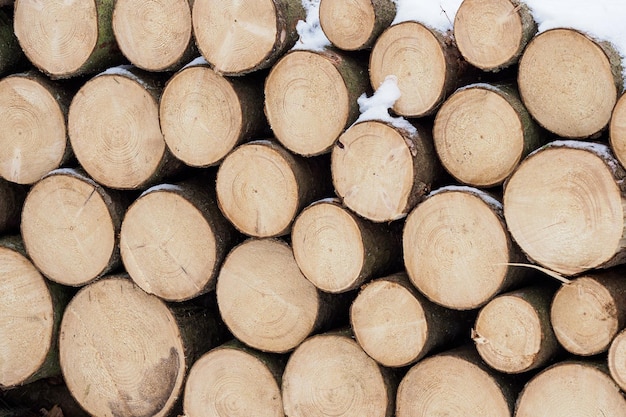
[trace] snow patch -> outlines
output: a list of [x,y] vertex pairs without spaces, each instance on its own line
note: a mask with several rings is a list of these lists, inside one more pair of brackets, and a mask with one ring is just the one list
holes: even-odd
[[306,11],[306,21],[299,20],[296,27],[299,39],[291,50],[299,50],[322,51],[332,43],[330,41],[326,36],[321,27],[319,17],[320,0],[302,0],[302,5]]
[[179,192],[183,191],[183,187],[179,185],[173,184],[169,184],[165,183],[163,184],[159,184],[151,187],[144,191],[139,197],[139,198],[149,193],[163,191],[175,192]]
[[199,56],[188,63],[184,66],[183,67],[182,69],[185,69],[189,67],[201,65],[208,65],[208,61],[202,56]]
[[431,28],[444,32],[453,29],[453,23],[459,7],[463,0],[393,0],[396,5],[396,18],[392,21],[392,25],[407,21],[415,21],[423,24]]
[[503,204],[495,198],[486,192],[480,189],[473,187],[469,186],[455,185],[448,185],[450,186],[445,186],[432,191],[428,196],[429,197],[433,196],[440,193],[449,191],[469,193],[475,195],[480,198],[486,203],[500,211],[503,210]]
[[102,72],[98,74],[98,76],[109,75],[122,76],[130,79],[138,83],[145,88],[149,88],[149,86],[139,77],[129,70],[135,68],[133,65],[123,64],[125,65],[121,65],[109,68]]

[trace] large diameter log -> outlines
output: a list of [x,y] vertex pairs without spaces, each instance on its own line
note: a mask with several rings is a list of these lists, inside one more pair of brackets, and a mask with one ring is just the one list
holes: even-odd
[[37,68],[53,78],[69,78],[98,72],[124,61],[115,39],[112,28],[112,14],[115,2],[110,0],[47,1],[43,2],[35,0],[15,0],[14,29],[19,42],[27,57]]
[[502,184],[525,156],[545,143],[543,133],[523,105],[515,88],[510,85],[496,85],[480,83],[461,87],[447,99],[436,114],[433,130],[435,148],[444,168],[459,182],[477,187],[491,187]]
[[72,169],[57,169],[50,173],[31,188],[26,198],[22,212],[21,231],[25,247],[34,264],[50,279],[60,284],[72,286],[81,286],[102,276],[120,265],[118,236],[126,204],[123,198],[112,190],[107,190],[80,171]]
[[8,234],[19,229],[23,204],[26,196],[26,188],[0,178],[0,235]]
[[623,166],[626,166],[626,94],[622,94],[618,100],[613,110],[609,126],[609,143],[614,155]]
[[200,52],[218,73],[231,76],[242,75],[270,67],[295,44],[297,38],[296,25],[299,20],[304,20],[306,15],[301,0],[256,0],[244,2],[217,2],[210,0],[194,0],[192,11],[192,20],[195,38]]
[[412,283],[433,302],[452,309],[467,310],[480,308],[498,294],[521,282],[527,276],[527,271],[508,264],[524,261],[524,257],[508,232],[502,213],[502,204],[486,192],[471,187],[447,186],[434,191],[410,213],[406,220],[403,233],[403,249],[405,266]]
[[198,296],[214,289],[217,275],[220,267],[236,236],[232,227],[222,215],[215,201],[215,196],[205,184],[188,182],[177,184],[161,184],[148,189],[130,205],[124,216],[120,232],[120,252],[126,270],[137,285],[148,293],[156,295],[168,301],[184,301]]
[[263,112],[263,95],[262,82],[251,77],[227,78],[212,70],[204,59],[198,59],[191,62],[170,79],[163,90],[159,110],[161,126],[165,141],[174,156],[189,166],[198,167],[215,166],[236,146],[260,133],[266,124]]
[[618,384],[622,391],[626,392],[626,329],[622,329],[615,337],[611,343],[608,353],[607,360],[610,374],[614,381]]
[[626,258],[623,235],[625,198],[622,183],[626,174],[606,145],[588,142],[561,140],[550,143],[531,154],[523,161],[505,184],[503,201],[505,218],[512,236],[529,258],[542,266],[565,275],[575,275],[594,268],[604,268],[625,262]]
[[362,284],[374,277],[390,271],[400,263],[401,245],[398,233],[387,225],[370,222],[358,216],[345,207],[336,199],[323,199],[315,202],[301,211],[292,226],[291,241],[296,261],[303,274],[318,288],[328,293],[341,293],[356,289]]
[[415,207],[431,189],[439,178],[442,170],[434,149],[430,132],[424,126],[416,125],[417,131],[412,134],[383,121],[371,120],[357,123],[345,131],[339,138],[331,153],[331,168],[332,178],[336,193],[346,206],[361,216],[375,222],[389,222],[403,217]]
[[[14,31],[14,26],[13,13],[6,10],[0,10],[0,76],[9,73],[19,66],[26,59]],[[12,5],[12,0],[10,4]],[[2,6],[1,1],[0,6]]]
[[544,128],[563,138],[582,139],[598,135],[607,127],[619,93],[623,87],[619,54],[608,43],[596,41],[581,32],[571,29],[552,29],[539,34],[529,43],[520,60],[518,71],[518,82],[521,98],[531,114]]
[[317,52],[302,50],[296,50],[287,54],[273,66],[265,82],[265,112],[269,123],[277,139],[289,150],[304,156],[312,156],[329,152],[336,139],[358,118],[359,110],[357,100],[369,87],[365,66],[344,53],[329,51]]
[[283,375],[282,390],[285,414],[291,417],[325,417],[330,415],[340,417],[389,417],[393,416],[395,389],[397,383],[389,370],[382,367],[366,354],[347,332],[333,332],[314,336],[306,340],[293,352],[288,361]]

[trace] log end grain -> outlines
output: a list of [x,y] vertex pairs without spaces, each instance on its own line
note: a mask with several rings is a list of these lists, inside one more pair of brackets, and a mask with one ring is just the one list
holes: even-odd
[[607,358],[610,374],[614,381],[618,384],[622,391],[626,392],[626,330],[622,330],[612,341],[608,352],[608,358]]
[[623,94],[617,102],[613,110],[609,126],[609,142],[614,155],[623,166],[626,166],[626,94]]

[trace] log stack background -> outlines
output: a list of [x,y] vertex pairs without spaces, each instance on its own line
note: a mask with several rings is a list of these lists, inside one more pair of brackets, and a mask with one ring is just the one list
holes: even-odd
[[[418,19],[396,22],[396,3],[388,0],[320,1],[318,21],[306,16],[312,2],[295,0],[133,2],[129,0],[58,1],[14,0],[0,3],[0,415],[131,416],[430,416],[434,415],[545,416],[626,416],[626,170],[626,118],[622,64],[616,46],[569,26],[539,33],[530,9],[516,0],[464,0],[447,31]],[[325,46],[309,40],[317,24],[331,43]]]

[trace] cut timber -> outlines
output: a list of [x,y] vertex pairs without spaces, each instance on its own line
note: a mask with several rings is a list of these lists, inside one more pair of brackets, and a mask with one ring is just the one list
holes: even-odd
[[372,120],[357,123],[343,133],[332,150],[331,161],[332,178],[336,193],[347,207],[363,217],[376,222],[388,222],[404,217],[430,190],[442,171],[433,146],[430,132],[422,126],[416,124],[417,132],[413,134],[384,122]]
[[48,1],[44,2],[29,0],[16,0],[14,6],[14,29],[21,47],[30,61],[43,72],[54,78],[68,78],[86,74],[95,73],[122,62],[124,58],[119,49],[114,37],[111,21],[115,0],[105,0]]
[[606,352],[618,332],[626,326],[626,278],[624,269],[615,269],[601,272],[590,272],[573,280],[568,284],[561,287],[554,297],[551,309],[551,320],[557,339],[564,348],[574,354],[581,356],[590,356]]
[[112,28],[117,44],[124,55],[133,65],[148,71],[171,71],[181,67],[197,54],[192,34],[191,0],[146,0],[138,2],[133,0],[116,0],[114,6],[112,21]]
[[621,71],[619,54],[608,44],[595,41],[582,33],[571,29],[552,29],[539,34],[529,43],[520,60],[518,71],[518,82],[521,98],[531,114],[543,127],[561,137],[583,139],[598,135],[608,124],[617,99],[617,95],[622,89]]
[[272,237],[288,234],[293,221],[302,208],[331,192],[331,187],[327,165],[320,158],[305,158],[292,154],[275,142],[267,140],[255,140],[239,146],[225,158],[218,169],[216,185],[218,204],[227,219],[239,230],[245,234],[256,237]]
[[285,365],[285,357],[260,352],[246,347],[237,341],[233,341],[211,350],[195,362],[190,371],[185,387],[183,405],[186,417],[222,417],[227,416],[284,417],[280,385]]
[[526,385],[519,397],[515,417],[544,417],[597,416],[626,416],[626,399],[610,376],[605,364],[596,362],[579,360],[561,362],[546,369],[533,377]]
[[366,354],[360,346],[346,333],[334,332],[314,336],[305,341],[293,352],[288,361],[283,376],[282,389],[285,414],[291,417],[358,417],[362,416],[379,417],[392,417],[393,413],[396,382],[388,370],[382,367]]
[[97,75],[82,86],[72,101],[69,111],[68,130],[72,148],[79,162],[91,177],[104,186],[119,189],[135,189],[154,184],[173,172],[181,164],[168,152],[159,123],[159,100],[161,92],[161,85],[147,74],[131,67],[124,66],[112,68]]
[[363,283],[396,267],[401,253],[400,235],[386,225],[374,223],[360,217],[341,205],[338,199],[326,199],[318,201],[303,209],[293,223],[291,234],[291,241],[296,261],[306,278],[323,291],[331,293],[340,293],[356,289]]
[[485,362],[493,368],[504,373],[515,374],[545,367],[560,351],[559,344],[550,323],[550,305],[555,290],[551,286],[543,285],[529,287],[497,296],[484,306],[478,314],[472,334],[477,351]]
[[47,282],[37,269],[25,255],[19,236],[5,236],[0,239],[0,302],[0,379],[0,389],[29,383],[39,379],[60,374],[57,340],[60,322],[63,311],[69,299],[69,293],[60,286]]
[[217,72],[226,75],[241,75],[269,67],[295,44],[298,35],[295,29],[298,20],[305,20],[305,11],[300,0],[255,0],[243,2],[218,2],[210,0],[196,0],[193,2],[192,17],[194,33],[199,50]]
[[334,309],[330,302],[330,298],[325,296],[301,274],[295,261],[291,247],[286,243],[276,239],[249,239],[235,248],[228,254],[218,277],[216,291],[219,310],[224,321],[234,336],[245,344],[262,351],[281,353],[292,350],[314,331],[328,324]]
[[352,51],[371,48],[378,37],[392,22],[396,14],[396,3],[392,0],[319,0],[319,17],[320,25],[324,33],[334,46],[340,49]]
[[463,416],[503,417],[512,417],[516,397],[518,392],[516,385],[505,375],[496,372],[483,363],[473,347],[466,346],[428,357],[414,365],[403,378],[398,389],[396,403],[396,417]]
[[0,178],[0,234],[4,235],[17,230],[19,227],[22,209],[26,194],[26,188],[16,184],[12,183]]
[[405,223],[403,234],[404,263],[412,283],[432,301],[451,309],[468,310],[481,307],[499,293],[520,282],[526,275],[527,270],[507,265],[511,263],[523,262],[524,258],[507,230],[502,213],[502,204],[486,192],[470,187],[448,186],[436,190],[410,213]]
[[527,44],[537,32],[537,26],[529,9],[521,0],[463,0],[456,13],[454,23],[454,35],[459,51],[467,62],[485,71],[498,71],[517,63]]
[[614,380],[620,387],[626,393],[626,329],[624,329],[613,339],[608,352],[608,358],[607,358],[610,374]]
[[516,90],[511,86],[479,83],[469,85],[458,90],[445,101],[435,117],[433,136],[435,148],[444,168],[461,183],[484,188],[499,185],[510,175],[524,157],[544,143],[542,132],[523,105]]
[[[19,66],[19,64],[23,62],[25,57],[14,31],[14,26],[13,13],[8,10],[0,10],[0,75],[9,73]],[[0,6],[6,5],[0,1]],[[13,4],[11,0],[10,5]]]
[[610,146],[615,156],[623,166],[626,166],[626,94],[622,94],[614,107],[609,126],[609,138]]
[[237,145],[261,132],[266,123],[263,112],[263,94],[262,83],[258,79],[249,77],[227,78],[220,75],[211,69],[206,61],[201,59],[191,63],[173,76],[166,85],[160,101],[160,121],[165,141],[173,154],[187,165],[195,167],[206,167],[216,165]]
[[51,172],[30,189],[23,207],[21,229],[25,247],[34,264],[50,279],[64,285],[81,286],[107,273],[120,265],[118,242],[117,237],[126,205],[122,197],[110,190],[105,189],[81,172],[73,169],[59,169]]
[[433,114],[443,102],[447,96],[458,87],[466,65],[462,59],[450,35],[427,27],[419,22],[409,21],[390,26],[377,39],[370,56],[369,70],[371,85],[376,89],[388,75],[396,75],[401,95],[392,108],[398,114],[409,117],[420,117]]
[[369,87],[365,66],[346,55],[328,50],[321,52],[296,50],[287,54],[273,66],[265,82],[265,112],[269,123],[277,139],[289,150],[300,155],[311,156],[329,152],[335,141],[346,128],[356,120],[359,114],[357,100]]
[[397,273],[365,284],[352,304],[350,311],[350,322],[357,341],[366,353],[382,365],[388,367],[403,367],[416,362],[435,349],[453,341],[461,332],[469,329],[468,321],[458,312],[446,309],[429,301],[413,287],[405,273]]
[[605,144],[567,140],[552,142],[531,154],[521,163],[505,185],[503,202],[506,221],[513,238],[530,259],[547,268],[565,275],[574,275],[595,268],[604,268],[625,262],[626,258],[623,235],[626,200],[621,186],[626,174]]
[[169,306],[155,296],[146,294],[125,275],[110,275],[81,289],[74,297],[66,308],[61,325],[59,344],[61,369],[66,383],[72,394],[83,408],[92,415],[127,417],[138,416],[167,416],[182,392],[183,382],[188,369],[194,361],[216,344],[217,329],[214,316],[207,314],[204,309],[187,307],[181,304]]
[[66,127],[66,118],[73,93],[60,84],[49,81],[45,76],[35,71],[13,74],[0,80],[0,118],[3,122],[3,127],[0,131],[0,176],[12,182],[23,184],[33,184],[49,172],[59,167],[68,160],[71,154]]
[[120,234],[120,252],[126,270],[136,284],[148,293],[156,295],[168,301],[182,301],[190,299],[214,289],[216,277],[226,253],[230,250],[235,234],[233,229],[219,211],[213,194],[205,184],[181,183],[176,185],[162,184],[148,189],[128,208],[122,222]]

